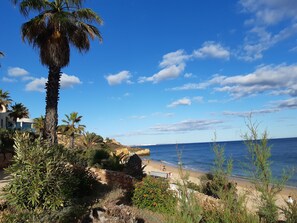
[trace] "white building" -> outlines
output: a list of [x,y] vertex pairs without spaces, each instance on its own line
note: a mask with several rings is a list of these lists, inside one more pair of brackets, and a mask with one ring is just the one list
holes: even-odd
[[0,128],[7,129],[8,127],[8,123],[10,119],[9,117],[9,113],[4,105],[0,105]]
[[1,105],[0,108],[0,128],[5,129],[9,129],[14,128],[22,130],[34,131],[33,129],[33,125],[34,121],[32,119],[24,118],[20,119],[18,118],[15,124],[9,116],[10,112],[9,113],[4,105]]

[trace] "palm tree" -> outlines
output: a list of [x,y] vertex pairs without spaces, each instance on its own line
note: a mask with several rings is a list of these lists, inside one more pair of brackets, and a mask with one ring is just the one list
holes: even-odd
[[11,101],[9,93],[8,91],[3,91],[4,90],[0,89],[0,110],[3,105],[7,110],[8,104],[9,106],[12,102],[12,99]]
[[[4,53],[0,51],[0,58],[3,57],[4,57]],[[1,63],[0,66],[1,68]]]
[[103,142],[103,138],[95,133],[86,132],[85,134],[84,132],[83,142],[82,140],[83,147],[89,149],[87,148],[91,148]]
[[101,42],[103,40],[98,29],[92,23],[102,24],[102,20],[93,10],[86,8],[82,8],[82,2],[85,0],[12,0],[15,5],[19,3],[20,11],[24,16],[28,16],[31,11],[39,13],[38,15],[22,25],[22,39],[27,40],[30,44],[39,49],[41,62],[44,65],[48,67],[49,71],[48,76],[48,80],[46,84],[46,104],[45,127],[44,135],[51,145],[58,143],[56,130],[58,122],[58,104],[61,73],[61,69],[69,64],[70,56],[70,43],[81,52],[90,50],[90,38],[95,39],[97,36]]
[[33,127],[38,135],[41,136],[44,130],[44,124],[45,118],[43,116],[39,116],[41,117],[35,118],[33,119],[34,123],[33,122]]
[[64,125],[59,126],[60,131],[64,134],[70,137],[70,147],[73,148],[74,148],[74,144],[75,136],[82,133],[84,131],[85,125],[80,125],[80,123],[82,116],[78,116],[78,114],[77,112],[73,112],[69,114],[71,115],[64,115],[66,116],[66,120],[64,119],[61,121],[66,124]]
[[11,106],[11,113],[9,115],[16,124],[17,118],[29,118],[29,110],[21,103],[15,103],[15,104]]

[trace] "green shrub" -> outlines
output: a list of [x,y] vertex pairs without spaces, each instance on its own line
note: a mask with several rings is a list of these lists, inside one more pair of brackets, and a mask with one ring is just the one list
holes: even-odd
[[124,165],[123,161],[126,157],[126,155],[122,155],[122,154],[117,155],[114,153],[111,154],[108,159],[103,162],[102,161],[103,167],[104,168],[109,170],[118,171],[122,171],[124,169]]
[[249,155],[249,159],[246,165],[248,171],[256,190],[260,193],[260,203],[258,212],[260,217],[264,218],[265,222],[269,223],[273,223],[277,221],[278,217],[278,208],[276,204],[276,195],[281,192],[285,184],[291,175],[284,171],[281,179],[275,179],[272,174],[271,169],[271,163],[270,159],[271,155],[271,148],[268,144],[268,138],[266,130],[261,137],[258,136],[257,125],[250,120],[247,126],[250,132],[244,135],[245,143],[247,147]]
[[133,205],[137,206],[138,208],[151,210],[152,211],[164,213],[168,213],[172,212],[175,208],[176,204],[176,199],[174,196],[173,192],[169,190],[169,183],[166,179],[155,178],[148,176],[144,178],[143,177],[143,181],[136,183],[134,193],[132,199]]
[[14,141],[13,138],[14,132],[12,130],[8,130],[0,129],[0,152],[13,152],[14,149],[13,148]]
[[192,189],[198,189],[198,185],[194,183],[189,181],[189,175],[183,171],[182,167],[180,165],[179,170],[179,174],[181,181],[177,183],[178,204],[176,209],[172,215],[170,215],[167,221],[169,223],[195,223],[200,222],[203,216],[202,214],[203,214],[201,206],[195,194],[197,192],[196,191]]
[[286,201],[286,207],[282,207],[281,210],[284,215],[286,219],[286,222],[289,223],[296,223],[297,221],[297,203],[295,199],[293,202],[294,203],[290,203]]
[[28,133],[16,133],[15,140],[15,154],[12,165],[6,170],[12,177],[10,182],[4,189],[6,199],[8,203],[9,207],[20,213],[25,213],[25,211],[32,211],[36,213],[63,209],[72,205],[78,197],[83,195],[90,190],[93,182],[89,175],[86,174],[85,170],[75,166],[68,159],[66,150],[64,148],[56,146],[50,147],[45,145],[39,138],[32,142]]
[[107,159],[110,157],[109,151],[108,151],[105,149],[90,149],[92,150],[87,150],[86,154],[87,162],[88,166],[92,166],[97,165],[102,166],[102,160]]
[[213,150],[215,155],[214,163],[214,167],[212,168],[211,172],[204,175],[200,178],[201,184],[201,186],[200,191],[205,194],[209,196],[211,196],[215,198],[225,199],[226,195],[234,197],[236,197],[236,187],[233,182],[229,182],[229,177],[231,176],[232,170],[232,161],[231,159],[227,160],[225,158],[224,151],[224,147],[221,146],[214,142],[213,146]]

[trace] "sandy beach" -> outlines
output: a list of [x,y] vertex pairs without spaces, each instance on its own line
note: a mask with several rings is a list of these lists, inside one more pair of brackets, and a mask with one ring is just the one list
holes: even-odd
[[[248,180],[237,178],[232,177],[230,180],[237,183],[237,187],[238,193],[245,193],[247,197],[247,205],[248,209],[252,210],[256,210],[257,206],[259,202],[257,193],[254,188],[252,184]],[[151,171],[155,171],[167,173],[170,175],[170,182],[174,183],[180,179],[179,170],[178,168],[161,162],[149,160],[143,160],[143,164],[146,165],[144,171],[149,175]],[[280,193],[277,197],[277,206],[284,206],[286,205],[285,201],[289,195],[296,199],[297,199],[297,188],[293,187],[285,187]],[[182,170],[189,175],[189,181],[198,184],[200,183],[199,177],[200,177],[204,174],[203,172],[187,170]]]

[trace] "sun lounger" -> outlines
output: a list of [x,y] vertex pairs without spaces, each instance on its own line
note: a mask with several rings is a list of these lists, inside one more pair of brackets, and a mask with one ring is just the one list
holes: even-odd
[[151,171],[150,174],[150,176],[162,178],[168,178],[168,173],[155,171]]

